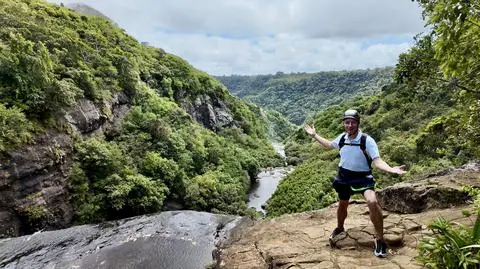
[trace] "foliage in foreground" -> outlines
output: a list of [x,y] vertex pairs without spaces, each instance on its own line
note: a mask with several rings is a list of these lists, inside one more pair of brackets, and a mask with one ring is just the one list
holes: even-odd
[[428,268],[457,268],[472,269],[480,267],[480,219],[478,213],[473,228],[460,224],[450,223],[441,217],[435,220],[428,228],[433,231],[433,236],[428,236],[423,238],[419,246],[419,256],[416,258]]

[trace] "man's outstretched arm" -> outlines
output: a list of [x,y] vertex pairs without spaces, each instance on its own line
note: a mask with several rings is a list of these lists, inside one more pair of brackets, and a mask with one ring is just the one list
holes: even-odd
[[314,126],[305,125],[305,127],[304,128],[307,133],[315,138],[325,149],[329,150],[335,148],[331,145],[331,141],[322,137],[316,133]]
[[396,174],[401,175],[405,174],[406,172],[407,171],[403,170],[404,166],[405,165],[392,167],[379,157],[378,157],[374,159],[373,160],[372,162],[375,167],[383,171]]

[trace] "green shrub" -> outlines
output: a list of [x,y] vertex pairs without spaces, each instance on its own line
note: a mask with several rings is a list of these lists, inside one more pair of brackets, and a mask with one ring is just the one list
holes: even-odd
[[429,227],[434,233],[434,237],[427,237],[423,238],[419,246],[420,253],[417,259],[428,268],[459,268],[470,269],[479,268],[480,264],[480,219],[477,212],[477,217],[473,229],[464,225],[455,225],[446,221],[443,217],[436,219]]
[[20,109],[16,108],[7,108],[2,104],[0,102],[0,152],[19,146],[25,143],[32,142],[33,138],[34,125],[27,120],[25,116]]
[[140,174],[133,174],[122,177],[116,174],[113,174],[105,180],[109,183],[105,185],[106,196],[109,206],[115,211],[121,212],[121,215],[127,216],[131,216],[148,213],[152,213],[161,210],[164,200],[168,192],[168,188],[162,182],[153,180]]

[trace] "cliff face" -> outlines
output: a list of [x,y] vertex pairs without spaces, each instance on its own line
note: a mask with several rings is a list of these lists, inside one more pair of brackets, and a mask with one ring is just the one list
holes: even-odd
[[[131,101],[125,93],[117,93],[109,103],[97,104],[85,99],[81,100],[64,115],[63,121],[72,130],[67,132],[48,130],[42,135],[37,136],[34,143],[23,147],[0,156],[0,238],[16,236],[42,229],[57,229],[67,227],[72,223],[73,211],[69,199],[68,179],[73,158],[73,146],[76,134],[85,137],[100,133],[115,134],[123,119],[131,106]],[[214,131],[221,127],[234,127],[233,118],[225,104],[219,99],[213,99],[207,96],[199,95],[193,104],[184,100],[182,104],[193,119],[205,127]]]
[[182,105],[192,118],[204,127],[217,132],[220,128],[227,128],[238,127],[234,122],[232,117],[231,112],[225,103],[221,99],[207,95],[198,95],[193,102],[183,102]]
[[[25,146],[19,149],[9,152],[0,157],[0,211],[0,237],[9,237],[32,232],[39,229],[55,229],[67,227],[72,222],[73,212],[69,201],[68,180],[70,169],[73,159],[73,150],[74,136],[66,132],[47,130],[44,134],[37,136],[33,144]],[[122,93],[118,93],[109,104],[103,104],[112,112],[110,117],[106,116],[99,106],[88,100],[81,100],[63,117],[74,133],[86,136],[103,131],[119,124],[129,108],[129,99]]]
[[69,205],[66,185],[66,179],[68,175],[68,168],[72,160],[72,139],[68,134],[52,131],[38,137],[33,145],[29,145],[0,157],[0,172],[0,237],[16,236],[37,226],[48,226],[52,228],[63,227],[72,220],[72,211]]

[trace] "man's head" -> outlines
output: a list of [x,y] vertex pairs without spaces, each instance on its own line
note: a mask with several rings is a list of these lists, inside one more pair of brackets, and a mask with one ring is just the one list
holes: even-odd
[[360,122],[360,117],[359,112],[353,109],[349,109],[344,112],[343,118],[343,122],[344,128],[347,133],[352,136],[357,134]]

